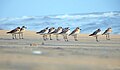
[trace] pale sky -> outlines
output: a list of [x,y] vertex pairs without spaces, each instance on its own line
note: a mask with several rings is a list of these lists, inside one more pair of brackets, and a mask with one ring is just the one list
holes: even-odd
[[68,14],[83,13],[101,12],[116,11],[120,11],[120,0],[0,0],[0,17],[13,17],[28,16],[38,16],[51,15],[64,14]]

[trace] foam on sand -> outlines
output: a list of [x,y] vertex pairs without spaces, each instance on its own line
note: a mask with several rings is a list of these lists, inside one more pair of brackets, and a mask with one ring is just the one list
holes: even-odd
[[32,54],[37,54],[38,55],[42,54],[42,51],[32,51]]

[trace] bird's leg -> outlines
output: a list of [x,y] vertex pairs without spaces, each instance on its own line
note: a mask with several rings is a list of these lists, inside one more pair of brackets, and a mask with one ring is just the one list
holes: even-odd
[[15,35],[15,39],[17,39],[16,34],[13,35]]
[[20,34],[19,32],[19,39],[21,39]]
[[44,39],[48,40],[47,35],[46,33],[45,37],[47,38]]
[[66,34],[66,39],[68,42],[68,38]]
[[65,34],[64,38],[65,36],[65,41],[67,41],[66,36]]
[[63,39],[66,41],[65,39],[65,35],[63,35]]
[[50,33],[49,38],[50,36],[50,40],[52,40],[51,35]]
[[21,33],[22,39],[25,39],[23,37],[23,33]]
[[43,36],[43,40],[46,41],[44,34]]
[[14,39],[14,34],[12,34],[12,39]]
[[74,36],[75,41],[79,41],[77,39],[77,35]]
[[106,41],[108,38],[107,37],[107,33],[106,36]]
[[108,32],[108,40],[110,40],[110,34]]
[[58,37],[58,33],[56,36],[56,40],[59,41]]
[[97,35],[96,37],[96,41],[99,42],[98,37]]
[[44,39],[46,42],[46,35],[44,35]]
[[75,41],[75,37],[74,35],[74,39]]

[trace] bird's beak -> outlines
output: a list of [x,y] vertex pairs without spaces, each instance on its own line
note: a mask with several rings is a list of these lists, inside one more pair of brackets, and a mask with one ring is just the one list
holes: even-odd
[[81,28],[80,30],[82,30]]

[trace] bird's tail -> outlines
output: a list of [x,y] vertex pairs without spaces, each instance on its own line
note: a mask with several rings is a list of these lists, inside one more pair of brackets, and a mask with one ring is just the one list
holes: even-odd
[[7,34],[11,33],[12,32],[7,32]]
[[105,35],[105,33],[101,34],[104,35]]
[[88,36],[93,36],[93,34],[91,34]]
[[41,32],[36,32],[36,34],[39,34]]
[[69,34],[69,36],[71,35],[73,34]]

